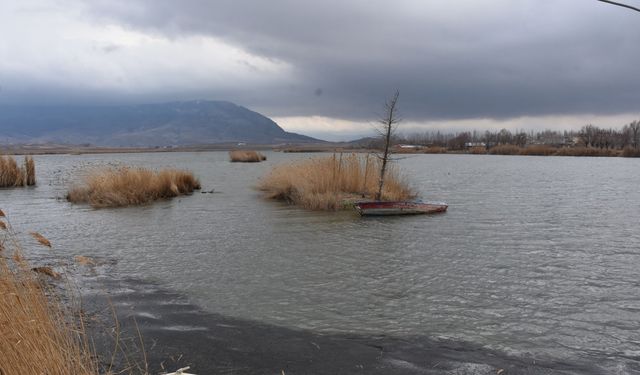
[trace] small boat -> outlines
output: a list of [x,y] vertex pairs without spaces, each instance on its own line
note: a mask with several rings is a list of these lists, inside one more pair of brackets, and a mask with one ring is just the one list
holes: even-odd
[[360,214],[364,216],[375,215],[402,215],[427,214],[445,212],[449,206],[446,203],[440,202],[406,201],[364,201],[355,203],[355,207]]

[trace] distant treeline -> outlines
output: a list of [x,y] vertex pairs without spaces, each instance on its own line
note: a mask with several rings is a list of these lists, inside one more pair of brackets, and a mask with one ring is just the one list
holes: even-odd
[[[483,132],[477,131],[450,132],[430,131],[397,136],[394,143],[409,148],[413,146],[436,149],[443,151],[467,151],[473,149],[477,154],[480,148],[488,151],[499,146],[515,146],[519,148],[527,148],[533,146],[548,146],[555,149],[560,148],[579,148],[607,150],[615,151],[628,149],[637,150],[640,146],[640,121],[634,121],[618,129],[612,128],[603,128],[590,124],[583,126],[579,131],[571,130],[557,131],[553,130],[535,131],[517,131],[513,132],[507,129],[496,131],[487,130]],[[373,140],[369,147],[375,147],[377,140]]]

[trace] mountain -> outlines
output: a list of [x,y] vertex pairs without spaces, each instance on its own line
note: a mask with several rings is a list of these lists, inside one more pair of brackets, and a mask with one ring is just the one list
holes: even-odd
[[42,143],[87,144],[99,146],[130,146],[139,147],[183,145],[196,145],[229,142],[240,142],[266,144],[322,142],[313,138],[285,131],[269,118],[241,106],[226,101],[186,101],[154,104],[118,106],[0,106],[0,143]]

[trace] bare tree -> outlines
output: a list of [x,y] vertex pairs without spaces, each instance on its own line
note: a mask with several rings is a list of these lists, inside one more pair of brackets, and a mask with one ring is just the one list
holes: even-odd
[[375,197],[376,200],[381,200],[385,174],[388,162],[390,161],[390,150],[391,142],[400,119],[397,112],[397,103],[399,95],[399,91],[396,91],[392,98],[385,103],[385,112],[379,120],[378,131],[384,141],[383,148],[383,152],[380,158],[382,162],[378,190]]
[[633,148],[638,148],[639,139],[640,133],[640,121],[636,120],[629,124],[629,128],[631,132],[631,140]]
[[622,3],[617,2],[608,0],[597,0],[606,3],[607,3],[618,6],[623,7],[640,12],[640,8],[635,7],[633,6]]

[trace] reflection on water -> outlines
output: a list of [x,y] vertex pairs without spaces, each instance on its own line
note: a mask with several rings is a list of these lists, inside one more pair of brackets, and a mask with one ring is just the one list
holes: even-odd
[[[399,161],[425,199],[448,201],[450,210],[444,215],[391,218],[361,218],[354,214],[309,212],[261,199],[252,187],[274,162],[308,155],[269,153],[267,163],[228,163],[226,153],[207,153],[36,156],[38,187],[0,191],[0,206],[10,215],[16,228],[40,231],[52,240],[58,253],[116,258],[118,273],[160,283],[187,296],[211,312],[268,322],[283,326],[325,331],[441,336],[464,340],[510,352],[554,357],[635,358],[640,356],[640,177],[638,160],[581,158],[444,155],[420,155]],[[201,178],[204,191],[215,190],[215,194],[196,194],[143,207],[96,210],[58,200],[82,168],[109,163],[122,163],[154,167],[190,168]]]

